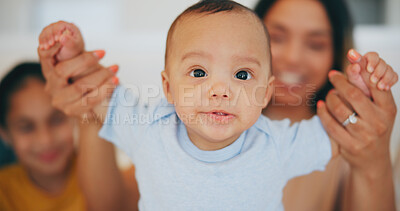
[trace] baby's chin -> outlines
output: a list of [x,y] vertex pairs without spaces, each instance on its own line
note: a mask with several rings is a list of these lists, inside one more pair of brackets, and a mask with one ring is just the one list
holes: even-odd
[[[197,146],[201,145],[202,146],[206,145],[209,149],[201,149],[204,150],[216,150],[221,149],[231,144],[238,139],[240,135],[243,131],[234,131],[233,128],[224,128],[212,126],[208,127],[204,125],[200,125],[200,127],[194,128],[193,127],[188,130],[196,131],[196,133],[200,134],[201,140],[202,143],[196,143],[192,141],[196,139],[191,138],[192,142]],[[189,137],[191,136],[190,132],[189,134],[188,133]]]

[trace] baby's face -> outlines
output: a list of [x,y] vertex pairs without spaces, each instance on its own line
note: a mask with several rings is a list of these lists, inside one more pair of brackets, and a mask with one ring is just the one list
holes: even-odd
[[267,104],[270,98],[272,90],[270,86],[273,79],[270,75],[270,59],[267,38],[260,23],[253,17],[248,14],[229,12],[222,12],[209,15],[200,14],[190,15],[179,22],[170,41],[166,70],[162,73],[164,90],[166,96],[169,102],[175,104],[176,112],[185,125],[191,140],[198,148],[205,150],[214,150],[222,148],[230,144],[238,138],[242,132],[251,127],[258,119],[262,110]]

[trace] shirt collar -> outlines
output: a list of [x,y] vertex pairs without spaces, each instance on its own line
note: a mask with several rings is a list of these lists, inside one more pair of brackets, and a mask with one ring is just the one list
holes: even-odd
[[202,150],[196,147],[191,141],[188,136],[186,128],[182,121],[179,121],[178,134],[178,138],[180,146],[182,147],[184,151],[196,159],[203,162],[212,163],[222,162],[230,159],[241,153],[247,132],[248,131],[243,132],[238,139],[228,146],[224,148],[218,150],[212,151],[208,151]]

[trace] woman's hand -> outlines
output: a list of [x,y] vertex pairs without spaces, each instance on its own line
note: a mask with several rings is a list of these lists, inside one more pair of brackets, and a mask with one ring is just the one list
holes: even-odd
[[[369,80],[369,74],[361,74],[368,88],[371,93],[372,101],[359,89],[348,82],[344,75],[338,72],[330,72],[329,78],[335,89],[328,94],[326,99],[326,103],[320,103],[317,112],[325,129],[331,138],[338,143],[341,155],[347,160],[351,167],[348,190],[344,192],[350,196],[344,197],[344,210],[394,210],[394,194],[392,176],[392,171],[389,150],[390,138],[397,110],[391,91],[382,91],[377,88],[376,84]],[[356,113],[357,121],[343,126],[342,123],[354,112]]]
[[[329,135],[339,144],[341,153],[349,162],[353,167],[366,170],[371,169],[371,173],[380,173],[374,171],[374,163],[389,159],[389,147],[390,137],[393,127],[395,117],[397,111],[391,91],[379,91],[376,87],[371,90],[374,102],[364,95],[361,90],[349,83],[343,74],[336,72],[332,72],[329,78],[336,90],[329,92],[326,98],[326,106],[321,106],[318,110],[318,114]],[[346,126],[341,125],[354,111],[357,115],[357,122],[353,124],[351,123]]]

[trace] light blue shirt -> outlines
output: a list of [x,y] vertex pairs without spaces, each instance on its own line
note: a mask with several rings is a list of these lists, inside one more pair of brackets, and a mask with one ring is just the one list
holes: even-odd
[[255,124],[247,130],[232,144],[222,149],[214,151],[204,151],[197,148],[189,139],[185,126],[178,118],[173,106],[164,99],[154,106],[138,103],[138,97],[133,95],[128,89],[119,86],[114,92],[110,104],[106,120],[99,134],[103,138],[108,140],[127,153],[135,165],[137,179],[141,197],[139,203],[139,210],[191,210],[252,210],[283,210],[282,200],[282,191],[288,180],[294,177],[310,173],[315,170],[323,170],[331,157],[331,147],[329,139],[317,117],[291,125],[288,119],[281,121],[272,121],[261,115]]

